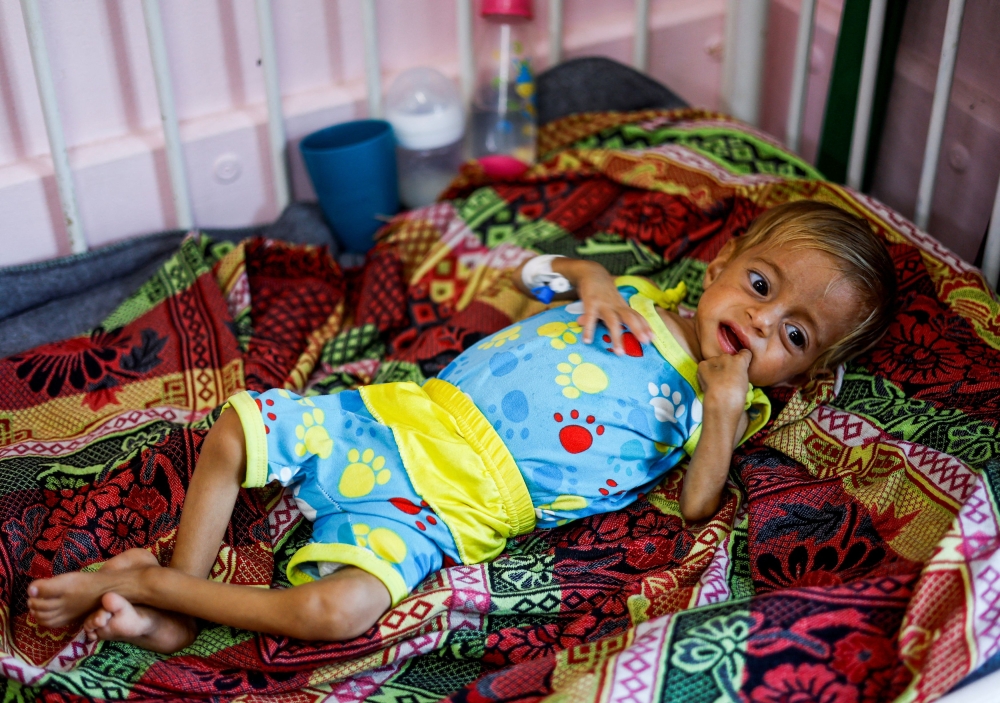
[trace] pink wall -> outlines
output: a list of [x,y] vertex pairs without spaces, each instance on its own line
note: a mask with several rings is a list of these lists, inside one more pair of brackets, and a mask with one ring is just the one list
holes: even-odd
[[[973,261],[985,234],[1000,173],[1000,40],[1000,3],[979,0],[966,4],[951,96],[928,228],[931,234],[968,261]],[[906,216],[913,216],[947,9],[947,0],[909,0],[890,98],[885,134],[871,193]]]
[[[90,247],[175,226],[156,97],[140,3],[103,0],[42,1],[42,13],[85,232]],[[195,219],[201,226],[241,226],[275,218],[266,143],[266,115],[254,8],[251,0],[171,0],[161,5]],[[43,260],[68,252],[18,0],[0,1],[0,265]],[[273,0],[279,68],[297,199],[313,196],[293,145],[308,132],[331,123],[366,115],[360,7],[358,0]],[[725,0],[652,0],[650,73],[696,106],[718,107]],[[380,55],[384,86],[400,71],[413,65],[432,65],[455,77],[458,69],[454,0],[378,0]],[[628,63],[631,55],[634,0],[565,0],[565,56],[604,54]],[[783,137],[799,0],[772,0],[762,127]],[[819,133],[842,0],[820,0],[804,137],[804,154],[812,159]],[[540,36],[547,36],[547,1],[536,1]]]

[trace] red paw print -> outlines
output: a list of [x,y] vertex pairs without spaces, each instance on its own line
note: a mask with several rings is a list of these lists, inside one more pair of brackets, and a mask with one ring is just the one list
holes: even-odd
[[[593,443],[593,435],[588,427],[584,425],[566,425],[559,430],[559,437],[560,443],[566,451],[572,454],[577,454],[589,449]],[[555,413],[554,418],[556,422],[562,423],[565,419],[561,413]],[[595,422],[595,417],[591,415],[585,418],[585,423],[592,426]],[[595,430],[597,435],[603,435],[605,430],[604,425],[598,425]],[[580,415],[579,411],[574,409],[570,414],[571,419],[579,419]]]
[[[622,337],[622,345],[627,356],[634,357],[641,357],[644,355],[641,344],[635,336],[630,331],[624,331]],[[612,341],[610,335],[605,334],[601,337],[603,341],[610,344]],[[607,351],[613,352],[613,348],[607,348]]]
[[[427,522],[433,525],[437,525],[437,519],[433,516],[433,511],[425,501],[421,501],[420,505],[417,505],[410,500],[404,497],[393,497],[388,500],[392,505],[401,511],[409,515],[417,515],[422,511],[426,511],[429,513],[426,517]],[[426,525],[420,520],[416,520],[415,525],[422,531],[426,531]]]
[[[611,488],[617,488],[618,485],[616,481],[612,479],[607,479],[605,484]],[[607,496],[610,494],[610,489],[602,487],[598,489],[602,495]],[[619,490],[614,493],[614,495],[620,495],[624,490]]]

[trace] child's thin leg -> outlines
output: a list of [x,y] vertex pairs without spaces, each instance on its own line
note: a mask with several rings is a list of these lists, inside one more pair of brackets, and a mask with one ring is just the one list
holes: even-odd
[[[245,441],[239,417],[235,412],[226,410],[206,436],[186,495],[171,567],[202,579],[208,576],[232,514],[245,471]],[[33,582],[28,589],[29,607],[41,624],[51,627],[61,627],[101,607],[101,598],[107,590],[97,592],[84,584],[101,574],[130,569],[133,560],[142,558],[143,550],[129,550],[107,562],[98,574],[71,573]],[[190,630],[193,623],[184,622],[184,626]],[[94,583],[107,580],[101,577]]]
[[[108,594],[115,594],[131,604],[143,604],[162,610],[210,620],[224,625],[302,639],[337,640],[351,639],[367,631],[391,605],[388,589],[375,577],[355,567],[344,567],[332,575],[318,581],[286,589],[265,589],[216,582],[186,574],[177,569],[154,566],[142,566],[134,568],[83,574],[77,573],[64,575],[76,577],[70,586],[85,597],[98,602]],[[39,582],[40,598],[59,597],[46,589],[55,579]],[[142,636],[156,636],[153,631]]]

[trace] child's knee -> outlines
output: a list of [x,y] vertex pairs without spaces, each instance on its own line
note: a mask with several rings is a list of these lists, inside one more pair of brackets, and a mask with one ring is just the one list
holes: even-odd
[[344,574],[334,577],[328,577],[308,586],[301,586],[294,589],[300,597],[295,615],[300,638],[333,641],[344,641],[356,638],[368,631],[391,606],[391,601],[388,591],[379,580],[365,572],[347,567]]

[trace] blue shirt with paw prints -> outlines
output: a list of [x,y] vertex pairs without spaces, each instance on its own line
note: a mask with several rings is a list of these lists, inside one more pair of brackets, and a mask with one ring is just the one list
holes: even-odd
[[550,528],[578,518],[622,508],[656,485],[697,444],[703,416],[696,377],[697,364],[678,344],[656,312],[652,299],[641,293],[638,286],[619,285],[619,293],[650,323],[655,340],[643,345],[629,331],[624,334],[625,355],[614,354],[607,327],[599,323],[593,343],[585,345],[577,318],[583,311],[580,302],[553,308],[502,330],[466,350],[438,375],[466,393],[492,424],[506,444],[522,474],[532,498],[539,527]]

